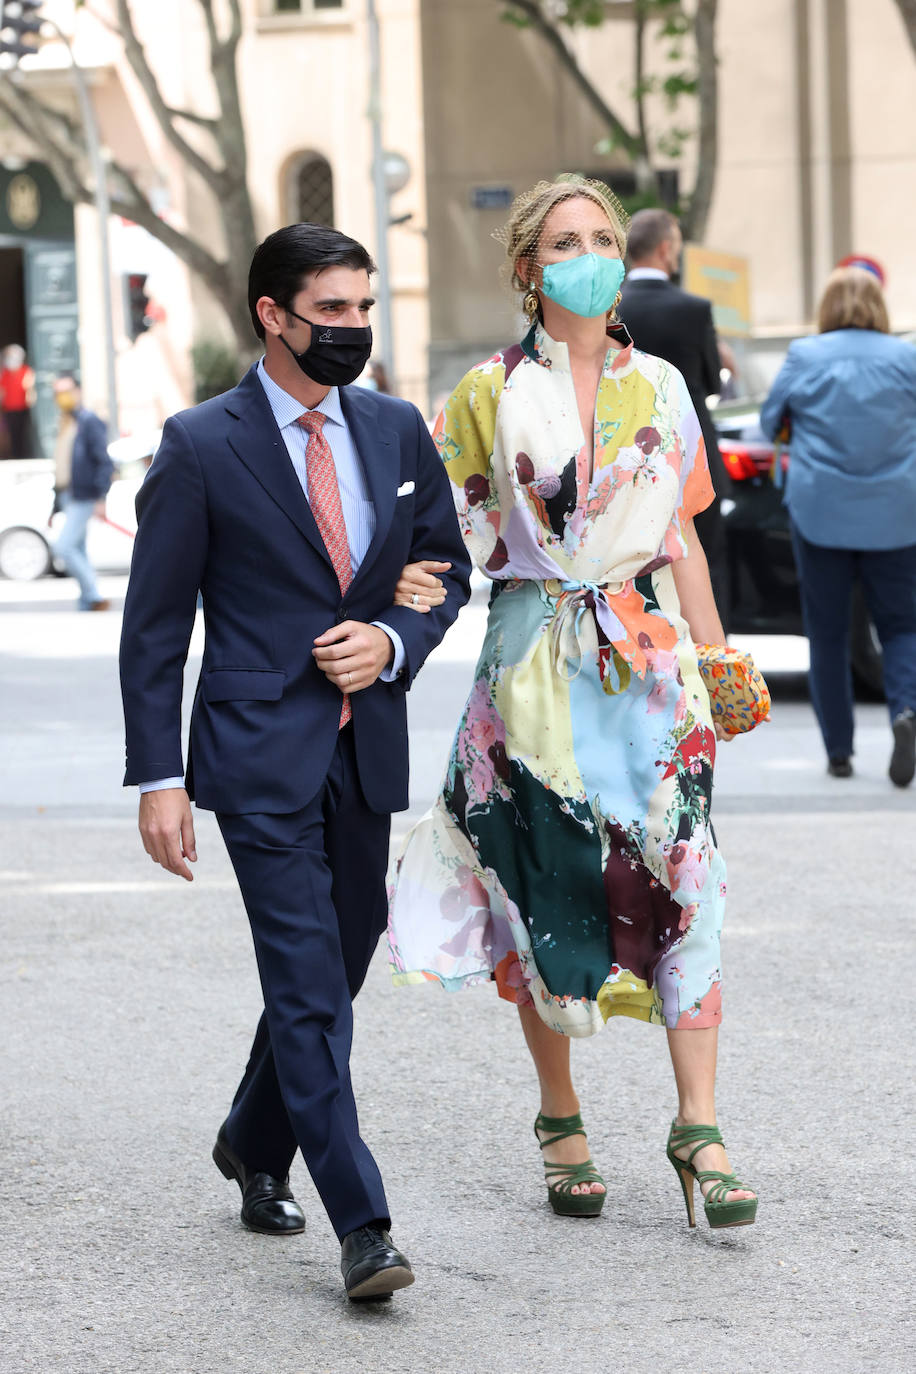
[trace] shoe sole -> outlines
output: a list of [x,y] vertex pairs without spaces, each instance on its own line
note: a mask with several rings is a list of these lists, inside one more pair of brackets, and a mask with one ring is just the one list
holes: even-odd
[[895,786],[906,787],[911,783],[916,772],[916,730],[911,722],[905,721],[893,725],[894,747],[889,767],[889,778]]
[[243,1226],[251,1232],[262,1235],[277,1237],[284,1237],[302,1234],[306,1228],[305,1224],[294,1228],[281,1230],[277,1229],[270,1229],[253,1225],[247,1221],[243,1216],[241,1219]]
[[406,1288],[415,1282],[415,1276],[411,1269],[402,1266],[393,1266],[375,1273],[347,1292],[347,1297],[353,1302],[389,1299],[394,1291]]

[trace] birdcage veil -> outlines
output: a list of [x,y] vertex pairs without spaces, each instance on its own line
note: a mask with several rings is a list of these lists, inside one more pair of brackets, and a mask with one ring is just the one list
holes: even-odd
[[599,180],[587,178],[577,173],[563,173],[551,181],[543,180],[514,199],[506,224],[494,232],[493,236],[507,250],[503,271],[504,280],[514,290],[527,298],[531,291],[531,278],[524,265],[536,263],[545,222],[556,205],[578,199],[596,204],[607,217],[620,257],[624,258],[630,218],[619,200],[607,184]]

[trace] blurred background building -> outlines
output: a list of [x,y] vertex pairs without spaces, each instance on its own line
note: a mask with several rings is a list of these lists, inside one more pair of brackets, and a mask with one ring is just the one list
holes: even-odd
[[[704,202],[687,227],[708,248],[738,261],[749,291],[746,318],[734,324],[748,367],[765,376],[789,339],[811,327],[814,304],[830,267],[851,252],[870,254],[883,265],[894,328],[916,329],[916,285],[909,225],[916,206],[916,60],[896,0],[738,0],[562,5],[540,0],[375,0],[381,37],[380,132],[389,159],[388,244],[396,391],[427,410],[466,368],[518,333],[516,305],[498,278],[502,250],[492,237],[517,192],[564,169],[605,177],[628,204]],[[238,305],[247,209],[227,209],[239,188],[220,176],[221,158],[232,166],[232,102],[225,104],[229,49],[237,81],[238,147],[256,240],[279,225],[304,218],[333,224],[378,249],[372,170],[371,30],[367,0],[133,0],[127,7],[156,89],[153,95],[125,41],[124,0],[48,0],[41,9],[72,38],[74,56],[87,75],[111,175],[114,208],[110,229],[121,430],[147,429],[196,397],[232,384],[252,349]],[[71,204],[74,186],[92,190],[78,157],[79,111],[64,44],[48,34],[38,54],[0,72],[0,344],[24,342],[39,376],[38,424],[47,449],[53,422],[47,387],[57,370],[80,367],[88,404],[105,409],[105,352],[96,214],[91,203]],[[135,192],[173,237],[169,244],[122,212]],[[697,53],[694,23],[709,20],[716,61]],[[651,165],[632,148],[642,122],[651,125]],[[598,24],[563,22],[587,11]]]

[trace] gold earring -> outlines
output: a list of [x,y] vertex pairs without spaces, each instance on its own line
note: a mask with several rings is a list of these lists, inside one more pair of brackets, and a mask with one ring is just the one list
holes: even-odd
[[622,298],[622,291],[618,291],[612,306],[607,315],[608,324],[617,323],[617,308]]
[[522,306],[523,312],[531,324],[538,318],[539,312],[539,298],[536,290],[530,288],[523,297]]

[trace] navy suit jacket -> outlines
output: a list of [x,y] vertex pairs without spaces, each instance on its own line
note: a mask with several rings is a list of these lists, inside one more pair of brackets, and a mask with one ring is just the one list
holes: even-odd
[[718,394],[721,386],[719,356],[710,300],[686,292],[669,281],[649,278],[624,281],[618,315],[626,325],[638,349],[671,362],[683,375],[703,433],[708,463],[716,494],[720,500],[729,494],[731,486],[718,446],[718,437],[706,403],[706,395]]
[[[367,803],[379,813],[408,807],[406,689],[468,598],[470,564],[461,539],[447,475],[419,411],[405,401],[360,388],[340,389],[342,409],[365,471],[376,518],[375,534],[362,564],[344,596],[254,367],[235,389],[167,420],[162,442],[137,498],[138,529],[125,608],[121,647],[121,674],[127,744],[125,786],[183,774],[181,731],[182,674],[200,590],[206,629],[202,670],[193,705],[186,783],[198,806],[222,812],[290,813],[304,807],[323,784],[336,744],[342,695],[314,664],[313,640],[337,622],[383,620],[402,638],[407,660],[398,680],[377,683],[351,696],[358,771]],[[405,563],[425,559],[451,561],[445,604],[427,614],[392,605],[396,582]]]

